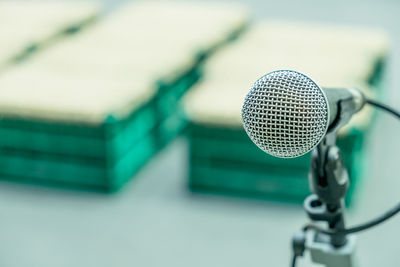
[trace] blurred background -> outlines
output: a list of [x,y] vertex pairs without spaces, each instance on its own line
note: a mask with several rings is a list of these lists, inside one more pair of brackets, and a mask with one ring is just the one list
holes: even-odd
[[[400,5],[399,1],[222,1],[148,2],[103,0],[84,3],[77,1],[16,1],[0,3],[0,79],[0,175],[0,203],[1,219],[0,266],[289,266],[291,236],[308,221],[300,202],[309,194],[306,177],[309,155],[297,160],[279,161],[265,155],[246,136],[240,123],[240,110],[244,95],[258,77],[277,68],[296,68],[315,78],[323,86],[353,86],[399,110],[400,104],[400,28],[398,16]],[[355,225],[379,215],[398,203],[400,184],[399,174],[400,125],[391,115],[368,110],[342,132],[340,142],[353,183],[347,199],[347,225]],[[400,220],[397,216],[377,228],[358,234],[357,255],[360,266],[400,266],[398,237]],[[306,256],[298,262],[298,266],[314,266]]]

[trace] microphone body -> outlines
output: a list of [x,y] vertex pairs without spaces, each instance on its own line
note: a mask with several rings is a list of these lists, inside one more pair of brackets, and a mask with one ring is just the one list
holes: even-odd
[[365,103],[365,98],[363,94],[359,90],[352,88],[322,88],[327,98],[330,112],[330,117],[328,129],[328,132],[338,129],[347,123],[351,118],[351,116],[361,110]]

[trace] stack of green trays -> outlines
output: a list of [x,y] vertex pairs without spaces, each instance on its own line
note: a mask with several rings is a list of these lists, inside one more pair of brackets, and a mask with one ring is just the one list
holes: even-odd
[[9,118],[1,120],[0,127],[0,167],[3,178],[14,179],[37,182],[45,182],[53,184],[78,185],[84,187],[111,190],[119,187],[155,153],[156,149],[152,135],[148,134],[149,130],[156,124],[155,117],[151,102],[139,108],[125,119],[119,120],[110,115],[103,123],[90,125],[82,123],[66,123],[29,119]]
[[156,152],[179,132],[181,126],[171,126],[169,118],[173,116],[175,103],[188,88],[200,78],[199,65],[202,60],[196,55],[210,53],[246,25],[247,11],[240,6],[222,4],[161,2],[126,4],[83,34],[77,35],[36,55],[28,61],[8,70],[0,78],[0,87],[4,89],[0,93],[0,174],[2,178],[17,181],[35,182],[98,190],[113,191],[118,189],[136,173]]
[[[366,95],[374,95],[381,81],[381,72],[387,49],[387,39],[384,33],[376,30],[285,22],[270,21],[254,25],[236,41],[218,53],[204,65],[204,80],[195,86],[184,99],[186,112],[190,123],[188,133],[190,152],[189,186],[193,191],[214,192],[264,198],[272,200],[295,202],[301,202],[310,192],[307,178],[310,164],[310,153],[298,158],[288,159],[275,158],[265,153],[253,144],[243,128],[241,120],[241,110],[244,98],[252,83],[264,74],[277,69],[293,69],[308,74],[324,87],[346,88],[351,87],[361,88]],[[366,107],[363,111],[356,115],[348,125],[340,131],[338,141],[351,181],[351,186],[347,195],[348,204],[354,195],[354,189],[360,185],[365,163],[363,146],[372,117],[372,110]]]
[[47,1],[23,2],[18,2],[9,0],[0,2],[0,70],[4,69],[11,64],[21,61],[34,52],[52,44],[64,37],[68,36],[89,25],[97,19],[100,11],[99,5],[92,2],[67,2],[65,1],[56,3]]
[[[310,161],[310,154],[298,158],[283,160],[268,155],[249,142],[247,134],[240,128],[228,128],[198,123],[192,123],[189,128],[190,144],[190,185],[193,190],[210,191],[240,194],[244,196],[264,197],[270,199],[298,202],[302,201],[309,193],[307,178]],[[365,133],[355,130],[353,132],[338,140],[338,144],[342,149],[343,157],[351,178],[352,185],[347,196],[349,201],[353,195],[354,186],[362,173],[363,166],[362,157],[362,145]]]

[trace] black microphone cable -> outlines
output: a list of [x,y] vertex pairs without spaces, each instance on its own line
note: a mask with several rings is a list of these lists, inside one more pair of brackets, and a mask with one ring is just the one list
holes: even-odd
[[[365,223],[356,226],[341,230],[336,230],[324,229],[316,225],[312,224],[308,224],[302,228],[303,232],[312,229],[320,233],[327,234],[325,235],[348,234],[355,233],[366,230],[375,226],[387,220],[395,215],[400,212],[400,202],[397,205],[386,212],[382,215]],[[391,107],[371,99],[365,99],[366,103],[370,105],[383,110],[391,114],[400,120],[400,113]],[[298,256],[302,254],[302,253],[294,253],[292,257],[291,267],[295,267]]]
[[291,263],[291,267],[296,267],[296,263],[298,255],[294,254],[293,254]]
[[366,103],[371,105],[377,108],[379,108],[389,113],[390,113],[395,116],[399,119],[400,119],[400,112],[397,111],[390,107],[386,105],[371,99],[366,99]]
[[323,229],[313,224],[307,224],[304,228],[303,226],[303,231],[308,231],[306,230],[312,229],[318,232],[329,235],[342,234],[350,234],[355,233],[366,230],[375,226],[387,220],[395,215],[400,212],[400,203],[397,204],[397,205],[382,215],[372,220],[354,227],[349,228],[341,230],[333,230]]

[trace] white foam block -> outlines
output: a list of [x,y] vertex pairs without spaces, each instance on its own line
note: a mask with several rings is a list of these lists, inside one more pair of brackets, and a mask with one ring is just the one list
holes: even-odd
[[[256,24],[237,41],[233,43],[210,59],[205,66],[205,79],[189,92],[185,100],[185,107],[191,120],[207,124],[224,125],[228,127],[242,127],[241,116],[241,109],[246,94],[254,82],[263,75],[271,71],[279,69],[292,69],[305,73],[316,81],[320,86],[342,88],[355,87],[362,90],[369,95],[375,94],[367,84],[367,79],[372,75],[377,61],[385,56],[388,49],[388,40],[384,32],[376,29],[368,29],[356,27],[311,24],[292,22],[269,21]],[[368,122],[371,115],[371,110],[367,108],[354,117],[351,124],[360,127]]]
[[99,5],[94,2],[90,2],[84,1],[78,2],[56,1],[58,2],[42,1],[14,1],[9,0],[0,2],[0,66],[5,64],[14,57],[17,56],[29,46],[34,44],[39,45],[45,43],[46,41],[69,27],[76,26],[93,19],[99,14],[100,10]]
[[242,27],[247,21],[247,10],[241,6],[228,4],[168,2],[128,4],[123,6],[116,12],[94,26],[84,34],[78,35],[48,49],[26,63],[0,77],[0,114],[12,116],[27,116],[35,118],[65,121],[78,121],[86,123],[101,123],[107,115],[124,116],[133,110],[140,104],[150,99],[156,92],[155,82],[159,79],[172,80],[182,75],[196,64],[196,53],[209,49],[224,40],[233,32]]

